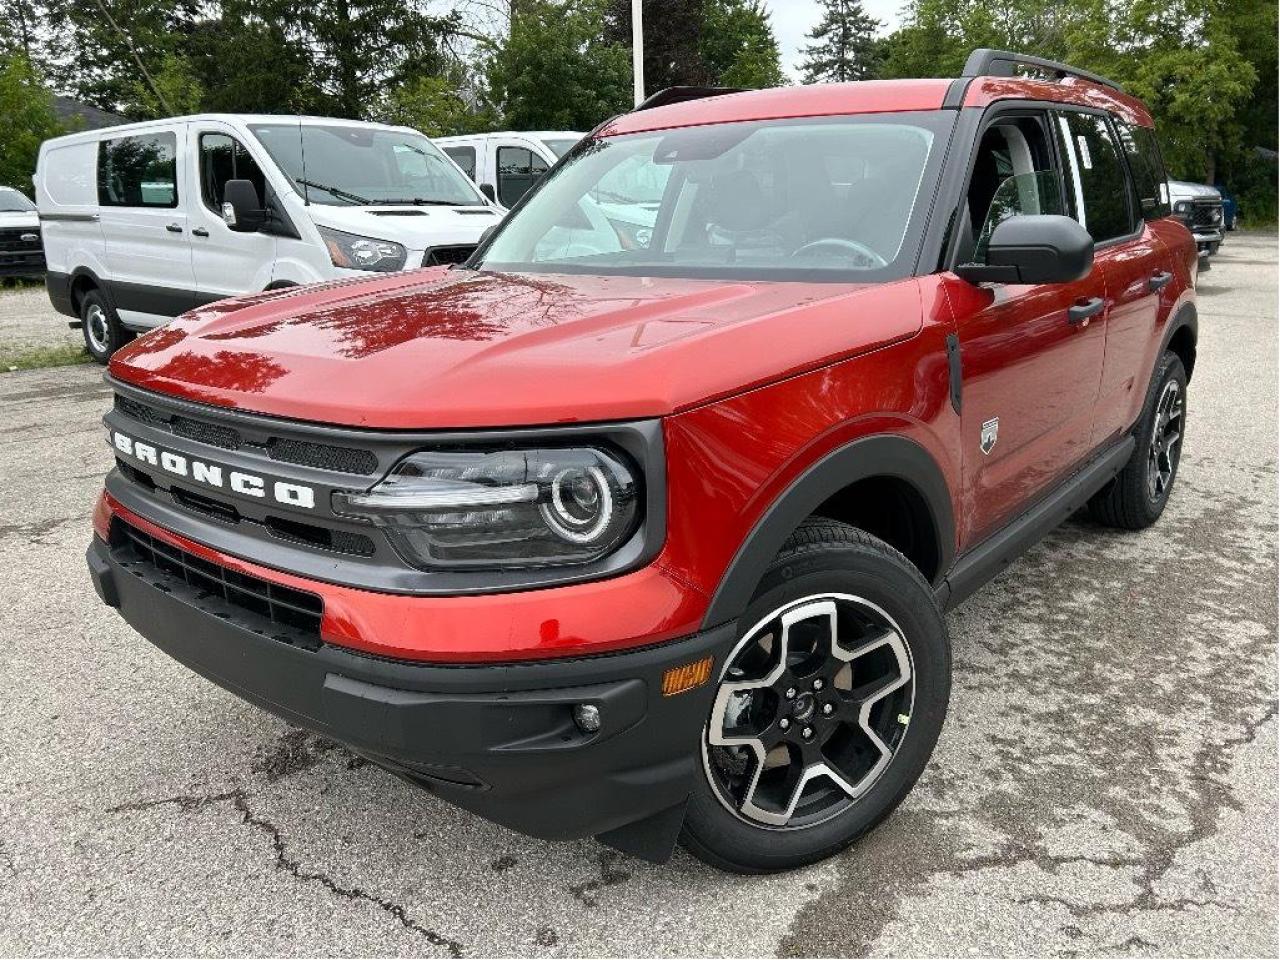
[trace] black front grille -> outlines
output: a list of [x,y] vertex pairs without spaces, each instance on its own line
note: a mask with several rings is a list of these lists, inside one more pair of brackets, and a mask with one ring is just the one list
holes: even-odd
[[323,600],[317,595],[273,583],[254,576],[240,573],[171,545],[116,517],[112,522],[111,543],[126,569],[135,564],[148,568],[164,577],[179,581],[196,591],[196,600],[223,603],[283,630],[267,634],[276,639],[309,649],[319,649]]
[[[116,409],[136,421],[168,431],[180,437],[226,450],[237,450],[256,445],[247,440],[240,431],[225,425],[167,412],[117,393],[115,400]],[[303,441],[282,437],[271,437],[265,441],[265,450],[272,460],[321,469],[366,476],[377,473],[378,457],[370,450]]]
[[239,450],[244,440],[238,430],[222,425],[210,423],[174,414],[168,414],[151,406],[117,394],[115,398],[115,406],[122,413],[137,421],[166,430],[181,437],[227,450]]
[[362,475],[371,475],[377,471],[378,463],[377,457],[372,451],[355,448],[348,448],[286,438],[272,438],[267,445],[268,455],[274,460],[334,471]]
[[1208,200],[1210,201],[1197,201],[1193,204],[1190,214],[1189,222],[1190,226],[1211,228],[1220,226],[1222,222],[1222,205],[1220,201]]
[[[0,253],[13,254],[31,254],[42,255],[42,246],[39,229],[31,227],[21,227],[19,228],[0,228]],[[34,239],[24,239],[24,237],[34,237]]]
[[464,245],[439,246],[428,249],[424,255],[422,266],[427,266],[453,264],[459,264],[464,262],[469,258],[476,248],[476,244],[468,244]]

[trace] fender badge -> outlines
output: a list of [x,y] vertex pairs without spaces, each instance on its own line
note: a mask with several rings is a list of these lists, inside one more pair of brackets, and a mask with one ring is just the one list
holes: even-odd
[[999,425],[999,417],[985,421],[982,425],[981,429],[980,446],[984,455],[989,454],[997,442]]

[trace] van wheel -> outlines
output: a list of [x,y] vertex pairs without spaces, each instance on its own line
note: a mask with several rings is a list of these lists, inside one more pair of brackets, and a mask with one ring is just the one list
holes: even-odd
[[693,855],[719,868],[742,873],[764,873],[797,868],[837,853],[886,818],[910,791],[933,751],[945,717],[950,691],[950,647],[942,614],[929,584],[904,556],[879,539],[843,523],[817,518],[800,525],[768,569],[742,623],[747,626],[726,662],[702,738],[700,762],[680,841]]
[[1150,526],[1160,517],[1168,501],[1177,473],[1185,433],[1187,380],[1183,364],[1176,354],[1167,351],[1161,359],[1150,389],[1143,415],[1134,431],[1137,443],[1130,460],[1119,474],[1089,501],[1089,511],[1094,520],[1104,525],[1122,529],[1137,530]]
[[106,364],[114,352],[134,338],[134,333],[124,328],[101,293],[96,290],[91,290],[82,298],[81,309],[82,329],[87,350],[98,363]]

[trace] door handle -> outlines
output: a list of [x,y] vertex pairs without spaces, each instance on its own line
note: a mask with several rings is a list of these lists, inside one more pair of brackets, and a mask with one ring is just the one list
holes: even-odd
[[1104,309],[1105,302],[1102,298],[1094,297],[1071,306],[1068,310],[1068,318],[1070,323],[1074,325],[1087,326],[1089,319],[1098,314]]
[[1148,287],[1150,292],[1157,292],[1169,283],[1173,277],[1172,273],[1161,271],[1154,274],[1149,278]]
[[174,233],[180,233],[184,231],[181,225],[176,223],[171,223],[166,225],[165,229],[169,232]]
[[192,235],[197,237],[206,238],[209,236],[209,231],[202,227],[197,227],[192,230]]

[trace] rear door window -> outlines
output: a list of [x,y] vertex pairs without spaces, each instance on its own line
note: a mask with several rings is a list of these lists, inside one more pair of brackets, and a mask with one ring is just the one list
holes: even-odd
[[98,189],[99,203],[104,206],[175,208],[179,204],[176,171],[176,135],[171,132],[157,133],[108,139],[100,142],[98,157]]
[[1137,218],[1130,202],[1131,188],[1127,173],[1109,123],[1103,115],[1065,112],[1059,115],[1060,142],[1066,161],[1066,170],[1070,191],[1074,195],[1076,216],[1097,243],[1130,235],[1137,229]]
[[1137,195],[1140,210],[1145,220],[1159,219],[1170,215],[1170,206],[1168,180],[1154,131],[1150,128],[1116,121],[1116,128],[1127,159]]
[[497,190],[499,203],[505,207],[511,208],[548,170],[548,165],[544,159],[531,150],[523,147],[502,146],[497,149]]

